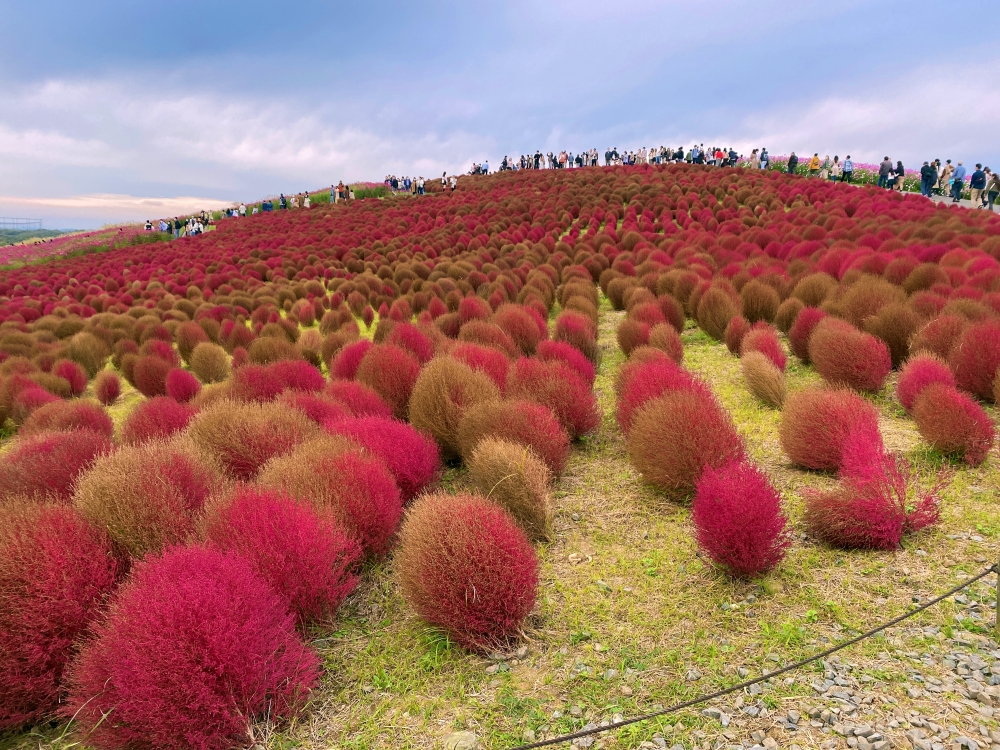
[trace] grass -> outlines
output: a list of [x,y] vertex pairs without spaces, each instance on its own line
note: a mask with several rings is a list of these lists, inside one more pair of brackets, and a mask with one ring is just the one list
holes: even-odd
[[[542,565],[538,606],[527,629],[527,655],[489,658],[467,654],[416,618],[402,600],[394,580],[392,558],[367,569],[358,591],[345,603],[335,624],[312,634],[327,671],[310,711],[292,727],[267,734],[269,748],[433,748],[454,730],[470,729],[487,748],[512,747],[532,736],[573,731],[591,722],[635,715],[741,681],[744,669],[751,675],[794,661],[907,610],[914,596],[930,597],[991,563],[1000,527],[996,514],[997,457],[974,469],[951,464],[922,444],[912,422],[894,402],[891,383],[875,398],[887,444],[906,454],[924,480],[944,466],[953,471],[940,527],[910,538],[898,553],[840,552],[801,538],[801,489],[830,485],[832,476],[791,467],[777,442],[780,413],[760,404],[743,385],[737,358],[692,326],[683,333],[686,367],[706,378],[746,439],[750,455],[767,471],[781,492],[797,538],[785,562],[767,578],[753,582],[731,581],[699,557],[687,507],[666,500],[644,484],[628,460],[614,416],[613,378],[624,360],[613,334],[622,317],[602,298],[600,334],[603,356],[595,387],[604,416],[599,430],[575,444],[568,468],[553,488],[557,505],[553,541],[537,547]],[[901,654],[938,649],[938,640],[915,629],[894,630],[842,653],[900,707],[933,710],[933,702],[908,699],[904,685],[913,666]],[[600,741],[605,748],[635,748],[657,734],[672,743],[722,739],[722,727],[694,709],[613,732]],[[759,699],[772,710],[816,703],[810,682],[822,678],[822,665],[813,665],[765,687]],[[911,626],[939,626],[943,635],[985,631],[991,622],[957,621],[958,605],[948,602],[913,619]],[[814,371],[790,358],[787,376],[790,391],[820,381]],[[50,745],[61,729],[0,741],[0,748]],[[453,467],[445,473],[444,487],[453,492],[467,487],[466,469]],[[128,387],[113,411],[117,421],[137,398]],[[738,736],[772,727],[771,719],[748,719]],[[991,587],[980,583],[969,596],[992,602]],[[980,536],[982,543],[953,537],[962,532]],[[996,727],[995,720],[976,718],[983,726]]]

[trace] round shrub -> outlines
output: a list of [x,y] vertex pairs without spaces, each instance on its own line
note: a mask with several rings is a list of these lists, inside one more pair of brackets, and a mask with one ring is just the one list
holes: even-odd
[[264,464],[274,457],[289,453],[305,441],[320,434],[318,426],[301,412],[277,403],[262,404],[237,402],[224,399],[211,405],[197,415],[188,427],[188,433],[199,450],[220,463],[227,475],[236,480],[251,481]]
[[485,375],[491,379],[501,393],[505,390],[510,361],[506,354],[496,348],[483,346],[476,344],[463,342],[455,345],[448,351],[448,355],[472,369]]
[[86,370],[88,377],[92,377],[104,367],[107,360],[111,353],[109,345],[90,332],[82,331],[73,336],[70,340],[68,348],[69,357],[80,365]]
[[529,356],[535,353],[538,345],[547,335],[547,328],[539,328],[536,319],[527,308],[518,305],[504,304],[492,316],[491,321],[510,336],[522,354]]
[[648,483],[672,497],[682,497],[691,493],[706,467],[716,468],[743,458],[744,452],[743,442],[725,411],[708,391],[684,389],[667,391],[647,403],[634,415],[626,440],[627,450],[633,464]]
[[11,405],[11,418],[17,426],[22,424],[36,411],[47,405],[58,403],[62,400],[36,384],[22,389],[14,396]]
[[121,391],[121,384],[118,375],[112,371],[105,370],[98,373],[94,381],[94,394],[98,401],[105,406],[109,406],[115,403],[120,395]]
[[457,311],[462,324],[475,320],[486,320],[492,315],[492,310],[486,301],[477,297],[464,297],[459,303]]
[[[180,366],[180,358],[168,340],[163,340],[156,338],[152,338],[145,341],[142,345],[139,352],[140,356],[152,356],[157,357],[168,363],[173,367]],[[165,331],[165,335],[169,338],[169,332]]]
[[520,350],[513,338],[497,325],[483,320],[473,320],[467,323],[463,324],[458,334],[458,341],[496,348],[512,359],[520,354]]
[[209,547],[237,555],[249,562],[255,571],[287,604],[301,626],[331,617],[344,599],[352,592],[358,581],[356,571],[362,549],[341,527],[329,512],[321,512],[311,504],[276,493],[251,487],[241,487],[222,499],[211,503],[201,526],[201,535]]
[[535,553],[524,533],[505,511],[482,498],[472,495],[436,494],[419,499],[409,512],[402,530],[396,560],[403,597],[425,621],[446,631],[451,639],[465,648],[482,651],[503,647],[516,636],[534,605],[538,583],[538,565]]
[[780,563],[791,543],[787,521],[782,512],[780,497],[764,472],[750,462],[740,461],[717,468],[707,467],[697,482],[692,509],[692,517],[699,546],[712,561],[737,578],[752,578],[768,572]]
[[570,366],[562,362],[520,358],[511,368],[508,378],[507,395],[513,399],[524,399],[534,401],[551,409],[572,439],[597,429],[600,423],[601,413],[594,396],[587,383],[582,380]]
[[354,380],[359,366],[363,358],[375,344],[365,338],[343,346],[329,364],[330,376],[335,379]]
[[863,321],[864,329],[885,343],[889,350],[893,369],[897,368],[909,355],[911,339],[922,323],[922,317],[910,308],[903,304],[892,304],[881,308],[879,312]]
[[46,500],[69,502],[72,497],[74,485],[79,476],[85,472],[97,458],[113,449],[113,445],[106,435],[91,430],[81,429],[65,432],[40,433],[15,439],[8,450],[0,455],[0,500],[7,501],[15,497],[26,497],[41,501]]
[[508,400],[481,403],[466,410],[459,424],[457,436],[460,455],[468,462],[479,442],[487,436],[529,446],[536,455],[542,459],[554,475],[560,474],[565,468],[569,452],[569,437],[552,410],[545,406],[526,400]]
[[200,547],[175,548],[139,563],[69,670],[69,699],[63,714],[75,717],[80,735],[99,748],[151,747],[181,750],[195,748],[222,750],[247,743],[248,727],[262,719],[279,723],[292,717],[304,704],[320,676],[320,660],[300,639],[285,603],[243,558]]
[[935,354],[943,359],[947,360],[952,350],[969,324],[966,319],[958,315],[941,315],[932,320],[914,334],[909,350],[914,354],[925,351]]
[[633,354],[619,369],[615,378],[615,391],[616,397],[620,397],[630,380],[642,371],[643,367],[650,363],[662,363],[668,366],[672,364],[677,365],[666,353],[661,350],[646,346],[636,349]]
[[597,327],[590,319],[581,313],[570,310],[561,313],[556,319],[553,339],[557,341],[563,341],[575,347],[596,365],[599,359],[599,348],[597,342]]
[[799,299],[791,297],[782,302],[778,309],[774,321],[775,326],[783,333],[788,334],[796,319],[805,306]]
[[278,402],[303,412],[310,420],[320,425],[352,417],[352,411],[345,405],[333,398],[324,394],[300,391],[286,391],[278,398]]
[[364,385],[351,381],[332,380],[324,389],[324,393],[346,406],[355,417],[369,416],[392,417],[392,409],[375,391]]
[[78,481],[73,501],[80,513],[96,526],[106,529],[116,544],[134,558],[185,541],[194,528],[195,522],[209,496],[223,486],[222,477],[216,468],[198,456],[189,444],[178,442],[154,442],[123,447],[117,451],[100,457]]
[[741,346],[743,339],[751,329],[751,323],[741,315],[737,315],[730,320],[725,329],[723,339],[729,352],[734,355],[739,356]]
[[220,382],[230,378],[230,359],[224,348],[216,344],[204,342],[195,346],[190,358],[190,364],[191,370],[200,381],[207,384]]
[[283,492],[295,498],[312,502],[319,508],[329,510],[350,534],[360,542],[367,556],[379,556],[387,552],[402,515],[402,500],[392,475],[382,461],[365,453],[344,438],[326,437],[309,441],[290,453],[273,458],[260,473],[258,484],[263,487]]
[[249,362],[261,365],[267,365],[286,360],[300,360],[300,353],[296,346],[286,338],[267,335],[259,337],[252,341],[247,349],[247,357]]
[[137,358],[133,366],[132,379],[137,390],[145,396],[149,398],[166,395],[166,378],[173,368],[172,364],[157,356],[148,355]]
[[63,401],[59,400],[45,405],[33,411],[20,428],[19,434],[26,436],[43,432],[66,431],[81,429],[93,430],[110,438],[114,435],[114,426],[111,417],[101,405],[90,400]]
[[185,429],[198,411],[191,406],[179,403],[172,398],[161,396],[140,402],[125,419],[121,428],[121,440],[124,444],[135,445],[166,438]]
[[285,388],[285,384],[281,379],[275,369],[266,365],[246,364],[236,369],[233,373],[229,383],[229,394],[234,400],[248,402],[270,402],[275,400]]
[[396,323],[386,338],[385,343],[397,346],[407,351],[415,357],[421,365],[426,364],[434,357],[434,343],[410,322]]
[[861,332],[848,323],[829,317],[817,323],[809,340],[809,358],[814,364],[818,373],[829,383],[869,392],[876,392],[881,389],[892,368],[891,356],[886,344],[871,335]]
[[917,397],[924,387],[933,383],[941,383],[950,387],[955,387],[954,375],[946,363],[939,357],[933,353],[925,352],[913,356],[906,362],[900,371],[896,388],[897,397],[906,411],[910,412]]
[[617,330],[616,336],[619,347],[626,356],[630,354],[632,350],[640,346],[645,346],[649,344],[650,328],[648,324],[627,318],[622,321]]
[[976,466],[983,462],[992,448],[995,434],[993,423],[980,405],[966,395],[943,383],[934,383],[924,386],[913,403],[912,414],[921,435],[934,449],[942,453],[956,456],[971,466]]
[[409,424],[392,419],[387,415],[344,419],[325,423],[324,428],[328,433],[346,437],[364,448],[382,461],[391,473],[400,491],[403,502],[407,502],[416,497],[436,483],[441,470],[438,447],[434,440],[419,431]]
[[563,341],[551,341],[547,340],[539,343],[534,357],[542,361],[562,361],[569,365],[588,385],[592,387],[596,378],[596,369],[594,364],[575,347]]
[[358,382],[368,386],[378,394],[392,409],[394,416],[400,419],[407,419],[410,396],[420,372],[420,362],[405,350],[389,344],[382,344],[373,347],[364,355],[357,369],[356,378]]
[[874,406],[855,393],[840,389],[807,388],[791,394],[785,401],[779,432],[780,441],[783,449],[793,463],[810,469],[825,470],[836,470],[840,468],[845,443],[852,430],[881,440],[878,425],[878,413]]
[[679,365],[683,360],[683,343],[675,328],[669,324],[660,324],[651,328],[648,343],[649,346],[660,350],[664,352],[675,362]]
[[410,420],[415,428],[427,433],[433,437],[446,457],[458,456],[457,431],[459,422],[465,410],[479,402],[500,400],[500,392],[491,379],[448,356],[435,359],[422,369],[413,387],[409,407]]
[[178,326],[174,334],[174,339],[177,345],[178,352],[182,359],[190,364],[194,350],[200,344],[210,342],[210,338],[205,331],[198,323],[192,322],[185,322]]
[[1000,321],[993,319],[970,324],[962,333],[948,356],[949,363],[955,375],[955,380],[958,388],[972,393],[984,400],[991,400],[993,396],[993,382],[1000,364]]
[[788,332],[789,346],[793,354],[806,364],[810,363],[809,354],[809,342],[816,325],[822,320],[828,317],[827,313],[815,307],[805,307],[798,315]]
[[781,300],[780,296],[774,288],[763,282],[755,279],[744,285],[740,292],[742,311],[742,315],[751,323],[762,321],[769,323],[774,322]]
[[776,367],[772,361],[763,353],[758,351],[751,351],[742,356],[740,360],[740,367],[745,381],[749,390],[764,403],[773,408],[781,408],[786,396],[786,385],[784,373]]
[[469,473],[473,486],[485,497],[505,509],[517,522],[528,536],[534,540],[548,539],[550,535],[554,508],[549,489],[550,472],[544,462],[534,455],[530,448],[518,443],[487,437],[479,442],[468,462]]
[[621,429],[626,435],[630,432],[635,415],[645,404],[669,391],[680,390],[700,390],[708,393],[707,386],[690,373],[677,365],[672,360],[645,362],[623,375],[623,381],[616,408],[616,418]]
[[0,504],[0,732],[15,730],[53,716],[63,696],[62,677],[65,666],[115,583],[119,568],[106,535],[86,522],[69,506],[28,503]]
[[764,324],[756,324],[743,338],[740,349],[740,355],[744,356],[753,352],[758,352],[765,355],[779,371],[784,372],[787,359],[775,329]]
[[86,389],[88,382],[88,377],[87,373],[82,366],[71,360],[60,360],[53,364],[51,372],[54,375],[62,378],[68,382],[70,387],[70,391],[73,396],[80,396]]
[[722,341],[726,329],[731,319],[739,313],[736,304],[728,293],[722,288],[712,286],[703,294],[698,302],[695,316],[699,326],[707,335],[718,341]]
[[180,368],[175,368],[168,373],[165,383],[166,395],[173,400],[183,403],[187,403],[197,396],[201,389],[201,384],[193,374]]

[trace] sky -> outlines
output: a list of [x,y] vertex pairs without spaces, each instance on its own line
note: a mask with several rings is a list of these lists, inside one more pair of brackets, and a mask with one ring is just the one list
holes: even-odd
[[46,228],[89,228],[112,222],[144,220],[350,181],[380,181],[388,174],[431,177],[468,171],[473,163],[531,152],[693,144],[732,146],[742,153],[764,145],[773,154],[851,154],[855,161],[878,161],[886,154],[914,169],[931,157],[1000,165],[1000,54],[996,0],[661,0],[516,0],[512,2],[258,2],[91,0],[0,0],[0,216],[42,218]]

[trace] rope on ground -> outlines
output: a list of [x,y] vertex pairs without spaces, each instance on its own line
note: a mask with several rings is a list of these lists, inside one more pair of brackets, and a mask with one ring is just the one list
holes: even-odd
[[998,570],[997,565],[993,565],[984,571],[931,600],[889,621],[859,635],[797,662],[787,665],[760,677],[740,683],[725,689],[693,699],[650,713],[626,719],[606,725],[517,746],[509,750],[529,750],[568,742],[581,738],[607,732],[640,722],[672,713],[725,696],[799,668],[828,656],[873,636],[910,618],[952,596]]

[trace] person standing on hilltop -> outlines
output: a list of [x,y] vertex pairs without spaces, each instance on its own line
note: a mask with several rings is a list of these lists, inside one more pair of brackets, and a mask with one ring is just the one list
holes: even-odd
[[835,155],[829,170],[829,179],[834,183],[838,181],[842,172],[842,166],[839,160],[839,155]]
[[929,198],[937,177],[937,170],[926,160],[920,169],[921,181],[921,195]]
[[981,208],[983,203],[982,199],[986,186],[986,175],[982,168],[981,164],[977,163],[975,171],[972,174],[970,179],[971,199],[974,208]]
[[952,178],[953,180],[952,191],[953,203],[958,203],[961,199],[962,194],[964,187],[964,178],[966,174],[966,170],[963,165],[963,162],[959,161],[957,166],[954,171]]
[[853,163],[850,155],[847,155],[843,165],[843,173],[841,181],[851,184],[853,172]]
[[760,169],[765,170],[769,169],[769,155],[766,149],[766,147],[762,147],[761,151],[760,160]]
[[448,181],[446,171],[442,173],[441,183],[442,191],[443,192],[444,192],[447,186]]
[[798,163],[798,158],[794,151],[792,151],[787,163],[787,174],[795,174],[797,169]]
[[878,179],[877,186],[880,188],[885,188],[889,186],[889,177],[893,170],[892,163],[888,156],[885,156],[879,167]]

